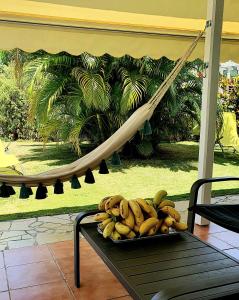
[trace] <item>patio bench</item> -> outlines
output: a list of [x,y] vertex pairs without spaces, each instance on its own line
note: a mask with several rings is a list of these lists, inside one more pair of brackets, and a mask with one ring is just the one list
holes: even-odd
[[229,230],[235,232],[239,233],[239,203],[234,205],[230,204],[197,204],[197,200],[200,187],[205,184],[209,184],[213,183],[233,181],[239,181],[239,177],[217,177],[215,178],[210,178],[200,179],[195,182],[194,183],[191,188],[190,195],[189,209],[188,220],[188,227],[190,232],[193,233],[195,220],[195,215],[197,214],[220,226]]
[[[171,299],[178,300],[209,299],[239,299],[239,261],[209,244],[201,240],[189,232],[178,233],[177,235],[162,237],[147,241],[133,242],[125,244],[115,244],[110,240],[103,239],[97,231],[97,223],[93,222],[92,223],[80,224],[85,217],[95,214],[98,210],[82,213],[77,216],[75,223],[74,243],[75,283],[76,287],[80,288],[80,240],[79,231],[81,233],[105,263],[126,289],[131,297],[136,300],[167,300]],[[190,222],[194,222],[194,211],[190,218]]]

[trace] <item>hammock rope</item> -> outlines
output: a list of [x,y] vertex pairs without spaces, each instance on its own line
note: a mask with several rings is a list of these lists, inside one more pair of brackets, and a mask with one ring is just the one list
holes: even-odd
[[170,86],[180,72],[188,58],[193,51],[204,32],[204,30],[202,30],[184,54],[178,61],[172,70],[148,102],[137,109],[123,125],[110,137],[104,142],[88,154],[70,164],[38,174],[29,176],[5,175],[0,173],[0,182],[6,186],[21,186],[24,194],[27,187],[38,187],[37,192],[41,194],[38,199],[44,198],[47,193],[47,189],[44,187],[51,185],[55,186],[56,193],[63,193],[63,182],[70,180],[72,184],[73,188],[80,188],[80,184],[77,178],[86,175],[85,183],[93,183],[94,179],[92,171],[101,165],[99,173],[107,175],[108,171],[105,160],[121,149],[123,145],[130,141],[139,129],[142,128],[145,122],[149,121],[155,109],[160,102]]

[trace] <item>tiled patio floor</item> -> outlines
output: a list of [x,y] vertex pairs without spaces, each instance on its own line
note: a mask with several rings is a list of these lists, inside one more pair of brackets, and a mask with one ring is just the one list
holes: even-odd
[[[133,299],[128,296],[126,291],[112,274],[93,250],[83,238],[81,241],[81,258],[82,286],[79,290],[74,287],[73,270],[73,244],[72,240],[44,245],[26,247],[0,252],[0,300],[54,300],[66,300],[70,299],[91,300],[105,300],[109,299],[126,300]],[[199,237],[231,255],[239,259],[239,234],[232,233],[212,223],[209,227],[202,227],[196,226],[195,232]]]

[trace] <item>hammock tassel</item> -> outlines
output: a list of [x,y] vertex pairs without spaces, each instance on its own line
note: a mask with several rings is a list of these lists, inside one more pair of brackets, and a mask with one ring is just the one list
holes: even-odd
[[63,184],[60,179],[57,179],[57,180],[54,186],[54,194],[62,194],[64,193]]
[[121,164],[121,162],[119,154],[116,152],[114,152],[112,156],[111,163],[113,166],[120,166]]
[[143,134],[146,135],[151,135],[152,134],[152,130],[151,125],[149,121],[150,120],[146,120],[144,124],[143,130]]
[[100,174],[108,174],[109,172],[109,171],[107,167],[107,165],[104,159],[103,159],[100,164],[99,173]]
[[11,195],[15,195],[16,193],[13,187],[11,186],[7,186],[7,188],[10,196]]
[[19,198],[22,199],[26,199],[30,197],[28,196],[30,196],[28,187],[26,187],[26,186],[24,183],[21,185]]
[[48,192],[48,191],[47,187],[43,185],[42,187],[45,194],[49,193]]
[[47,197],[47,188],[45,186],[44,187],[42,183],[40,183],[37,188],[36,193],[36,194],[35,198],[39,200],[44,199]]
[[73,175],[71,179],[71,188],[74,189],[80,189],[81,187],[81,185],[79,181],[77,176],[75,175]]
[[10,196],[8,189],[8,188],[4,182],[0,188],[0,197],[5,198],[9,198]]
[[29,196],[33,195],[33,192],[31,187],[27,187],[27,188],[29,195]]
[[85,183],[91,184],[95,183],[94,175],[93,174],[90,168],[88,169],[87,170],[85,176]]

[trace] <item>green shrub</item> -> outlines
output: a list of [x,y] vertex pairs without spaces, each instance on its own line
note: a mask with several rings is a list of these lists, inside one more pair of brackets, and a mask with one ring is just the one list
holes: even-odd
[[0,133],[0,137],[8,139],[31,139],[36,137],[36,133],[34,129],[29,125],[27,121],[28,117],[28,105],[27,101],[25,97],[25,92],[19,88],[17,86],[14,80],[11,75],[10,67],[5,67],[0,77]]

